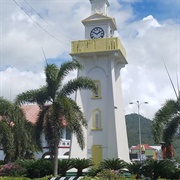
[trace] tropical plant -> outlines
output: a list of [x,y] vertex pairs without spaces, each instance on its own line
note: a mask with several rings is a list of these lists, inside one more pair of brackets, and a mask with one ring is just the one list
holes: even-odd
[[144,175],[146,177],[148,177],[155,180],[159,178],[166,178],[171,179],[172,174],[174,173],[176,169],[175,164],[173,161],[169,160],[161,160],[161,161],[150,159],[152,160],[146,160],[141,169],[141,172],[140,173]]
[[97,178],[98,177],[109,180],[118,180],[119,178],[118,171],[113,170],[109,169],[103,169],[102,171],[97,174]]
[[141,165],[142,164],[138,162],[134,162],[132,163],[128,163],[127,165],[127,169],[128,169],[130,173],[135,175],[139,174],[140,169]]
[[84,177],[81,178],[81,180],[102,180],[98,177],[93,177],[95,178],[89,177],[84,176]]
[[95,177],[101,170],[100,168],[92,167],[88,169],[87,175],[91,177]]
[[51,175],[53,172],[53,165],[49,159],[40,159],[36,160],[19,160],[17,161],[22,167],[26,169],[26,176],[29,178],[38,178],[43,177],[49,175]]
[[82,65],[78,61],[74,60],[72,61],[63,63],[60,68],[53,64],[48,64],[45,68],[46,81],[46,85],[38,89],[34,90],[30,90],[26,92],[19,94],[16,99],[16,103],[20,105],[26,102],[33,103],[37,103],[41,109],[37,120],[36,127],[36,138],[37,142],[41,147],[41,137],[42,133],[44,133],[46,141],[53,155],[54,159],[54,174],[56,177],[58,170],[58,147],[63,127],[64,129],[64,121],[69,130],[76,135],[78,143],[83,150],[84,146],[84,139],[82,126],[86,127],[87,123],[82,112],[80,107],[77,104],[70,96],[78,90],[83,89],[96,90],[94,81],[88,78],[82,77],[77,77],[79,78],[69,80],[67,83],[63,84],[64,78],[73,70],[78,70],[82,69]]
[[[3,176],[5,177],[0,177],[0,180],[31,180],[29,178],[23,177],[15,177],[7,176]],[[43,180],[47,180],[47,178],[45,179],[41,179]],[[41,180],[40,178],[39,180]]]
[[171,159],[173,155],[172,141],[173,141],[175,135],[177,134],[180,123],[180,92],[178,78],[177,81],[177,85],[178,89],[176,91],[176,89],[168,71],[168,70],[166,65],[164,61],[164,65],[167,73],[174,92],[176,97],[176,100],[174,100],[170,99],[166,101],[162,108],[159,109],[155,114],[155,116],[153,120],[152,129],[155,142],[158,143],[162,140],[163,141],[164,141],[165,148],[163,147],[166,154],[165,156],[164,154],[164,159],[169,158],[167,159]]
[[99,166],[100,169],[105,169],[118,170],[124,168],[128,167],[127,166],[127,163],[125,161],[118,158],[116,159],[112,158],[114,159],[106,159],[101,162]]
[[13,103],[1,97],[0,98],[0,119],[1,117],[0,126],[0,145],[2,145],[5,156],[5,162],[12,162],[18,159],[19,158],[25,158],[28,152],[32,153],[36,150],[36,146],[33,140],[32,134],[33,128],[32,124],[25,119],[25,116],[21,108],[20,108]]
[[58,172],[62,177],[65,176],[66,176],[66,172],[73,167],[72,164],[72,163],[71,159],[60,159],[62,160],[58,160]]
[[89,167],[93,166],[93,163],[91,159],[87,159],[83,158],[84,159],[77,158],[73,158],[75,159],[70,159],[72,160],[72,164],[73,168],[76,168],[77,170],[77,176],[82,176],[83,174],[83,169],[89,168]]
[[5,164],[1,166],[0,171],[0,176],[11,176],[13,177],[24,176],[26,172],[26,169],[22,167],[17,163],[7,163],[9,164]]
[[177,132],[178,128],[180,124],[180,116],[179,112],[180,108],[180,98],[178,98],[177,101],[173,100],[167,100],[162,108],[159,109],[155,114],[155,116],[152,123],[152,130],[154,138],[154,141],[157,143],[161,143],[159,142],[163,141],[166,147],[166,158],[172,158],[173,155],[172,146],[173,139]]

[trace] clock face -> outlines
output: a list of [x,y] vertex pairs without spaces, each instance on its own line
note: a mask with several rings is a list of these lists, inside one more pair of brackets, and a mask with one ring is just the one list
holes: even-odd
[[102,38],[104,37],[104,30],[100,27],[96,27],[92,29],[90,33],[90,35],[91,39]]

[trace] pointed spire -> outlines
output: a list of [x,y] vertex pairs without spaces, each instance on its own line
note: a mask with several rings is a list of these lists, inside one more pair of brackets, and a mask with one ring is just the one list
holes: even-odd
[[107,15],[108,11],[109,10],[107,10],[110,5],[108,1],[109,0],[90,0],[92,6],[91,7],[91,13],[92,15],[96,13],[100,14]]

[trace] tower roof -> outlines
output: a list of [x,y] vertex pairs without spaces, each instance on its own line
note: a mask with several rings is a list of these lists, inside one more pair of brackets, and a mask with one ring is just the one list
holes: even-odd
[[112,26],[114,30],[118,30],[117,29],[116,23],[114,18],[108,17],[108,16],[97,13],[96,13],[92,15],[83,20],[82,21],[83,24],[85,25],[89,23],[99,22],[100,21],[104,21],[109,22]]
[[108,1],[109,0],[90,0],[91,4],[91,14],[99,13],[100,14],[107,15],[107,10],[110,5]]
[[[146,150],[154,150],[156,149],[151,147],[147,144],[141,144],[141,148],[142,147]],[[138,145],[130,148],[132,150],[139,150],[140,146],[139,143]]]

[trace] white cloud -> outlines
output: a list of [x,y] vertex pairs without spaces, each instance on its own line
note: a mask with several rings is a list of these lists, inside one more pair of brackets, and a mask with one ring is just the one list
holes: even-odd
[[[70,45],[71,39],[79,40],[84,38],[84,27],[80,21],[91,15],[91,9],[89,1],[73,1],[69,0],[65,1],[38,1],[38,3],[34,1],[28,1],[30,5],[48,21],[54,28],[53,28],[45,22],[23,1],[19,0],[18,2],[33,15],[33,19],[43,27],[40,27],[35,23],[12,1],[5,1],[1,2],[2,8],[0,9],[2,17],[0,23],[2,31],[1,35],[0,54],[0,96],[13,99],[15,95],[25,90],[30,89],[37,88],[44,83],[43,69],[45,64],[42,50],[42,46],[45,52],[46,58],[60,58],[60,62],[65,57],[71,59],[69,55],[71,46]],[[140,113],[147,117],[152,118],[154,113],[164,102],[167,98],[175,98],[175,96],[163,64],[163,60],[165,61],[173,80],[176,81],[176,69],[179,70],[179,65],[178,61],[180,58],[180,26],[172,21],[164,21],[162,25],[151,15],[145,17],[141,20],[134,20],[133,8],[129,6],[125,7],[116,0],[110,0],[109,16],[115,17],[117,23],[118,29],[116,33],[120,38],[127,52],[127,59],[129,64],[122,70],[122,77],[124,101],[125,109],[126,113],[137,112],[137,107],[134,105],[129,106],[129,102],[138,100],[141,102],[148,101],[149,105],[142,105]],[[47,31],[57,39],[56,40],[44,31]],[[70,78],[76,77],[73,72]],[[130,3],[135,0],[129,0]]]
[[[124,39],[124,44],[126,48],[127,52],[127,58],[129,63],[126,67],[126,74],[122,74],[124,91],[124,95],[126,98],[125,104],[126,106],[126,112],[128,113],[132,112],[132,105],[131,107],[127,104],[131,101],[136,101],[138,100],[142,102],[147,101],[150,103],[147,106],[143,105],[142,108],[142,114],[147,117],[152,118],[154,114],[168,98],[175,98],[175,94],[172,87],[163,63],[163,59],[165,61],[172,78],[176,86],[176,71],[178,67],[178,62],[180,55],[180,48],[179,25],[175,24],[164,24],[160,25],[155,18],[148,16],[150,17],[145,17],[142,21],[138,22],[134,22],[131,27],[127,28],[133,28],[129,31],[136,31],[142,33],[133,33],[137,35],[129,39]],[[139,23],[144,23],[146,21],[144,26],[139,26]],[[126,79],[128,79],[128,85],[126,88]],[[133,107],[135,111],[137,112],[137,107]],[[141,29],[141,31],[138,30]]]
[[10,100],[13,100],[15,96],[16,95],[24,91],[32,89],[36,89],[45,84],[45,79],[44,72],[42,71],[35,73],[31,71],[20,71],[16,68],[12,68],[10,67],[3,71],[0,71],[0,95]]

